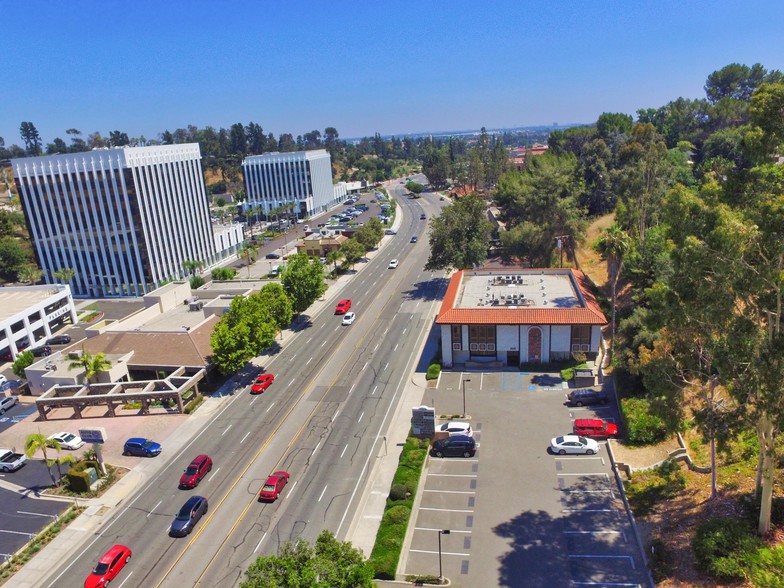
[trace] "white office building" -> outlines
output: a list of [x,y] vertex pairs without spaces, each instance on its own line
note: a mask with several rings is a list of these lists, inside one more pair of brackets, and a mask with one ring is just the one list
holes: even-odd
[[242,165],[246,192],[246,207],[261,207],[265,214],[274,209],[289,204],[293,205],[293,212],[301,219],[327,210],[338,202],[340,192],[333,189],[331,161],[330,154],[324,149],[319,150],[281,153],[271,153],[245,158]]
[[198,144],[177,144],[143,147],[126,147],[60,155],[14,159],[11,163],[37,260],[49,282],[55,282],[54,273],[63,268],[72,268],[76,273],[70,284],[75,297],[107,297],[140,296],[173,279],[184,277],[186,273],[182,265],[185,260],[201,261],[208,268],[220,259],[212,230]]

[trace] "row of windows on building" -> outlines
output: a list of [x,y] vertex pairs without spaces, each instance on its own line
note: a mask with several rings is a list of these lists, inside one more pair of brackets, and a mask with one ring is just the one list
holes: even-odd
[[[468,332],[468,348],[473,356],[487,357],[496,355],[497,346],[496,325],[469,325]],[[591,341],[591,325],[571,325],[571,348],[573,349],[577,346],[583,346],[578,348],[589,348]],[[452,350],[463,350],[462,325],[451,325]]]

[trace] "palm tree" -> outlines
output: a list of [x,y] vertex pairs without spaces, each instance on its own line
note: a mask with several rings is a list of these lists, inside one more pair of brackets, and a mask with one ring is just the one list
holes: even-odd
[[328,263],[332,263],[334,267],[334,271],[337,271],[337,262],[342,258],[342,254],[339,250],[335,249],[328,252],[325,257]]
[[241,258],[245,258],[248,270],[248,278],[250,278],[250,264],[256,259],[256,255],[258,248],[254,241],[249,241],[242,244],[238,251],[238,256]]
[[190,275],[195,275],[197,271],[200,271],[204,264],[201,261],[188,259],[182,262],[182,266],[186,271],[190,273]]
[[75,271],[69,267],[65,267],[58,270],[53,274],[55,278],[59,280],[64,284],[69,283],[75,276]]
[[27,436],[25,443],[25,453],[28,458],[32,458],[37,451],[41,451],[46,462],[53,484],[57,485],[59,482],[51,471],[51,467],[57,463],[57,459],[49,460],[47,453],[47,448],[53,449],[59,453],[62,449],[60,444],[57,440],[49,439],[41,433],[34,433]]
[[30,264],[25,266],[18,271],[18,279],[23,282],[32,285],[39,281],[43,277],[43,273],[35,264]]
[[629,237],[617,224],[613,225],[606,229],[597,244],[597,250],[607,261],[608,278],[611,289],[611,333],[610,354],[612,358],[614,351],[616,323],[617,289],[618,282],[623,271],[624,257],[631,245]]
[[93,379],[99,372],[106,371],[111,367],[111,362],[106,359],[105,353],[100,352],[94,355],[87,352],[82,348],[81,356],[76,359],[72,360],[68,366],[69,370],[82,368],[85,372],[84,377],[84,385],[89,387]]

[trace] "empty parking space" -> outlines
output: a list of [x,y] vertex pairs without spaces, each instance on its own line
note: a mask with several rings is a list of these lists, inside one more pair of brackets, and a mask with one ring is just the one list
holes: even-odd
[[57,516],[69,507],[69,503],[64,501],[34,499],[19,493],[0,488],[0,502],[3,506],[2,513],[0,517],[0,561],[5,561],[28,542],[31,538],[49,524],[54,521]]

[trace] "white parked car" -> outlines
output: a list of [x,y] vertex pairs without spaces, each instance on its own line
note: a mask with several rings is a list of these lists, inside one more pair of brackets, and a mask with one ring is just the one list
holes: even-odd
[[441,431],[448,431],[450,436],[459,435],[473,437],[473,431],[470,426],[469,423],[456,421],[450,421],[440,426],[439,429]]
[[5,375],[1,374],[0,375],[0,386],[1,386],[7,383],[8,380],[7,379]]
[[0,396],[0,415],[6,413],[4,412],[12,407],[18,402],[18,398],[12,395],[10,396]]
[[399,263],[397,259],[394,259],[389,262],[388,269],[393,269],[397,268]]
[[57,441],[63,449],[76,450],[84,445],[84,441],[77,435],[66,432],[61,432],[50,436],[48,439]]
[[584,454],[591,455],[596,454],[599,450],[599,446],[598,442],[592,439],[576,435],[565,435],[551,439],[550,449],[555,453],[561,455],[568,454]]
[[342,321],[342,325],[350,325],[355,321],[356,315],[354,312],[347,312],[343,317]]

